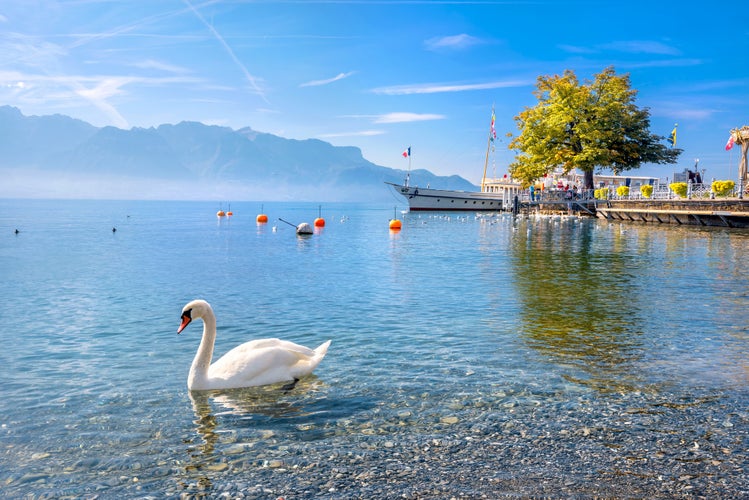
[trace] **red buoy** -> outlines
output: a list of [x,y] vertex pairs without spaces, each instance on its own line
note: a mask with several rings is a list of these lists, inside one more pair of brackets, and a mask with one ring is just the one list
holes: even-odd
[[402,226],[401,221],[396,218],[396,207],[394,207],[394,215],[393,219],[390,220],[389,225],[389,229],[393,231],[400,231]]
[[321,212],[321,206],[322,205],[318,206],[318,216],[319,217],[314,220],[314,227],[319,228],[321,228],[325,226],[325,221],[322,217]]
[[268,217],[266,214],[262,213],[263,211],[263,205],[261,205],[261,214],[257,215],[256,220],[257,224],[264,224],[268,222]]

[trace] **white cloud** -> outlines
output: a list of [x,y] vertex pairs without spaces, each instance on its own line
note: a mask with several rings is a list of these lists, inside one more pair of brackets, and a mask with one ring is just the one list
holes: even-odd
[[500,88],[507,88],[531,86],[536,82],[531,81],[513,80],[471,84],[423,84],[401,85],[375,88],[370,91],[376,94],[389,95],[433,94],[436,93],[461,92],[465,91],[486,90]]
[[373,123],[402,123],[422,121],[440,120],[445,118],[445,115],[433,114],[420,114],[404,112],[395,112],[376,116]]
[[165,63],[151,59],[140,61],[132,64],[132,66],[143,69],[152,69],[169,73],[179,74],[183,74],[189,72],[187,69],[182,67]]
[[151,78],[144,77],[108,75],[104,76],[60,75],[44,75],[0,70],[0,86],[12,89],[20,100],[24,101],[43,103],[47,106],[68,105],[81,99],[94,106],[106,115],[109,123],[121,128],[127,128],[128,124],[125,119],[110,101],[112,98],[127,93],[125,87],[135,85],[166,86],[182,83],[196,83],[198,79],[187,77],[173,77]]
[[705,62],[699,59],[668,59],[664,60],[659,60],[645,61],[638,63],[623,62],[615,65],[615,66],[620,67],[619,66],[631,68],[636,68],[681,67],[696,66],[701,65]]
[[592,54],[597,52],[597,50],[593,48],[577,46],[571,45],[561,44],[557,46],[562,50],[569,53],[580,54]]
[[354,74],[354,72],[350,72],[346,73],[340,73],[334,77],[329,79],[311,81],[298,85],[301,87],[320,86],[329,84],[346,78]]
[[335,133],[321,134],[317,136],[320,138],[329,138],[352,137],[362,137],[382,135],[386,133],[386,132],[378,130],[366,130],[362,131],[353,131],[347,132]]
[[461,34],[457,35],[432,38],[425,41],[425,45],[428,50],[450,49],[461,50],[480,43],[478,38],[465,34]]
[[705,120],[711,118],[718,110],[705,107],[693,106],[682,101],[671,102],[665,101],[660,101],[658,107],[651,110],[651,116],[655,117],[672,118],[670,119],[690,121]]
[[640,41],[635,40],[631,41],[619,41],[601,45],[602,50],[603,49],[629,53],[668,55],[680,55],[681,52],[675,48],[657,41]]
[[681,51],[676,48],[657,41],[639,40],[631,40],[629,41],[617,41],[605,44],[596,45],[589,47],[561,44],[557,46],[565,52],[577,54],[592,54],[607,51],[636,54],[670,55],[673,56],[680,55]]

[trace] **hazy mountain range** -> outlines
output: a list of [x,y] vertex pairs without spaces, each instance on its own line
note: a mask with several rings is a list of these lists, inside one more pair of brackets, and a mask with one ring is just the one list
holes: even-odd
[[[255,131],[248,127],[240,130],[191,122],[125,130],[112,127],[98,127],[64,115],[24,116],[16,107],[0,106],[0,197],[17,197],[160,199],[346,201],[375,201],[392,200],[394,196],[384,181],[402,182],[407,171],[379,166],[367,161],[357,147],[337,147],[317,139],[293,140]],[[411,184],[449,189],[476,190],[476,186],[459,176],[441,177],[419,168],[411,172]]]

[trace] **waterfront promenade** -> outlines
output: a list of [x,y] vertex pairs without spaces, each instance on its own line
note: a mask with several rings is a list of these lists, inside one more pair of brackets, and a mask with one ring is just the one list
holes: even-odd
[[736,197],[709,197],[709,190],[695,188],[687,198],[681,198],[666,190],[656,191],[651,198],[647,198],[638,193],[630,196],[613,196],[607,199],[597,199],[585,191],[572,197],[566,191],[551,191],[532,201],[527,193],[518,198],[516,205],[510,208],[515,212],[524,213],[540,212],[545,213],[564,213],[596,217],[608,220],[649,223],[706,226],[715,226],[731,228],[749,228],[749,199]]

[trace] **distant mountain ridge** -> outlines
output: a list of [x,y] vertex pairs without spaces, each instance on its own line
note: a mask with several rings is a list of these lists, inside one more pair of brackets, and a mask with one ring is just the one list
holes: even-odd
[[[186,122],[126,130],[108,126],[100,128],[65,115],[25,116],[16,107],[0,106],[0,172],[8,182],[0,191],[0,197],[106,197],[140,199],[202,199],[332,201],[377,201],[394,199],[384,181],[402,183],[407,171],[378,166],[362,157],[361,149],[354,147],[338,147],[317,139],[294,140],[256,131],[248,127],[239,130],[193,122]],[[475,190],[476,186],[459,176],[437,176],[424,169],[411,171],[411,184],[451,189]]]

